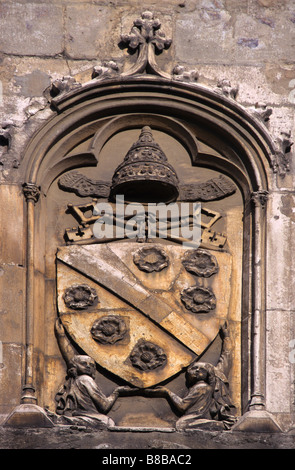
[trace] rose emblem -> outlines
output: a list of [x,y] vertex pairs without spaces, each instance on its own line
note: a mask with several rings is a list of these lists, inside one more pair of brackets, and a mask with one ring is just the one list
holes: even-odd
[[141,340],[135,346],[132,351],[130,355],[130,359],[134,367],[139,369],[143,371],[147,371],[155,369],[166,363],[167,357],[163,349],[157,345],[147,341]]
[[98,297],[96,291],[92,288],[85,284],[81,285],[74,285],[66,289],[63,298],[66,306],[72,309],[82,310],[94,305],[98,302]]
[[168,257],[163,249],[154,247],[144,247],[136,252],[133,259],[135,264],[137,265],[140,270],[147,272],[159,272],[165,268],[169,265],[169,261]]
[[218,272],[219,267],[215,256],[208,251],[203,249],[197,249],[187,253],[185,258],[182,262],[187,271],[202,277],[209,277],[214,274]]
[[211,289],[199,286],[194,286],[183,290],[181,294],[181,299],[187,309],[195,313],[207,313],[211,310],[216,309],[216,298],[214,294]]
[[113,315],[104,316],[94,322],[90,331],[93,338],[97,341],[102,344],[113,344],[123,339],[127,331],[127,327],[125,322],[122,317]]

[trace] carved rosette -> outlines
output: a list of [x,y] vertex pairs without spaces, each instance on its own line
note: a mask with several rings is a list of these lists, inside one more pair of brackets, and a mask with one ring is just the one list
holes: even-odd
[[203,249],[198,249],[191,251],[187,252],[185,258],[182,262],[186,270],[201,277],[209,277],[217,273],[219,269],[217,261],[215,256],[208,251]]
[[162,348],[154,343],[142,340],[136,344],[131,353],[129,357],[133,366],[134,367],[143,371],[147,372],[151,370],[155,369],[165,364],[167,360],[167,356]]
[[93,339],[102,344],[113,344],[117,342],[122,340],[125,336],[127,332],[127,327],[125,322],[122,317],[113,315],[104,316],[94,322],[90,331]]
[[98,297],[96,291],[92,288],[85,284],[79,285],[74,285],[66,289],[63,297],[66,307],[77,310],[82,310],[95,305],[98,301]]
[[194,286],[183,290],[181,294],[181,299],[187,309],[195,313],[207,313],[211,310],[216,309],[216,298],[213,292],[210,288],[207,288],[199,286]]
[[154,272],[158,272],[162,270],[167,267],[168,267],[169,263],[169,259],[164,250],[159,248],[153,247],[144,247],[136,252],[133,258],[134,262],[138,267],[141,271],[150,272],[148,273]]

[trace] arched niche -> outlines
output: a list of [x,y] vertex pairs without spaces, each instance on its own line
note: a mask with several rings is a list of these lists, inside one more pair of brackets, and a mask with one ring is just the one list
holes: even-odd
[[[236,160],[248,176],[248,186],[255,190],[267,187],[267,169],[271,167],[275,149],[268,133],[263,126],[234,101],[226,98],[203,87],[176,82],[150,76],[125,78],[123,83],[119,80],[106,80],[101,83],[93,82],[54,101],[57,114],[46,123],[29,143],[24,155],[23,164],[26,169],[26,180],[37,184],[46,182],[46,188],[50,182],[45,181],[49,171],[56,167],[56,176],[63,171],[61,163],[67,153],[80,142],[89,138],[97,133],[98,123],[114,119],[112,126],[105,126],[109,135],[119,126],[125,128],[132,126],[132,122],[125,118],[131,115],[149,115],[150,122],[157,122],[157,127],[171,128],[170,132],[182,139],[192,152],[192,160],[196,161],[193,154],[194,138],[190,133],[189,123],[199,127],[203,133],[211,137],[213,147],[219,146],[218,151],[232,162],[236,153]],[[88,165],[95,165],[95,154],[91,145],[83,160]],[[98,149],[107,137],[102,129],[94,141],[93,145],[98,144]],[[186,122],[186,129],[182,134],[181,121]],[[81,165],[72,158],[72,167]],[[171,125],[164,124],[166,119],[171,119]],[[49,180],[55,179],[53,173]],[[201,158],[197,163],[202,164]]]
[[[58,197],[58,177],[78,168],[88,176],[98,167],[104,151],[120,134],[138,130],[144,125],[149,125],[154,130],[175,140],[182,149],[193,170],[218,172],[231,179],[235,184],[241,199],[243,218],[243,238],[239,262],[242,266],[240,270],[240,356],[239,360],[240,394],[238,406],[241,414],[245,412],[249,403],[252,410],[265,411],[265,280],[266,200],[271,184],[272,161],[275,151],[272,141],[264,127],[234,101],[203,87],[147,75],[129,78],[93,81],[74,91],[56,98],[52,102],[56,113],[32,138],[25,151],[23,161],[28,210],[27,230],[28,234],[27,259],[27,353],[25,402],[44,404],[49,398],[45,388],[51,393],[64,372],[61,367],[56,365],[53,358],[58,355],[58,350],[53,346],[54,324],[56,313],[55,269],[54,256],[57,248],[64,243],[63,233],[56,234],[54,222],[64,218],[64,205],[68,200],[68,193]],[[81,202],[81,198],[72,194],[71,203]],[[110,389],[110,383],[106,382],[105,387]],[[32,195],[35,189],[40,195]],[[196,174],[192,170],[191,179]]]

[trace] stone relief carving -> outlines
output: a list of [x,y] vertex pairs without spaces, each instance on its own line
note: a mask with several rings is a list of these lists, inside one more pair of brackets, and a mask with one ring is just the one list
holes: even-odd
[[183,397],[179,396],[164,386],[145,390],[145,395],[151,397],[161,397],[166,398],[173,408],[182,416],[176,421],[176,430],[189,430],[196,429],[200,427],[212,429],[230,429],[236,421],[236,409],[232,402],[229,390],[229,383],[227,377],[231,363],[231,343],[227,323],[219,330],[223,341],[223,346],[218,364],[215,366],[209,363],[202,363],[197,360],[188,367],[186,372],[187,382],[187,391]]
[[151,128],[148,126],[144,126],[137,141],[131,147],[124,158],[123,162],[115,169],[112,180],[111,193],[111,198],[118,194],[124,194],[126,198],[131,199],[141,197],[148,187],[150,189],[152,183],[153,191],[147,195],[149,200],[161,194],[161,200],[174,200],[178,194],[178,178],[176,172],[172,166],[158,143],[154,140]]
[[[227,197],[236,191],[236,187],[229,179],[222,175],[218,177],[211,179],[204,183],[185,184],[181,183],[179,187],[180,194],[178,200],[184,201],[206,201],[222,199],[222,198]],[[101,181],[95,181],[76,171],[72,171],[71,173],[68,173],[59,178],[59,188],[65,191],[73,192],[82,197],[108,197],[110,193],[111,182]]]
[[[112,427],[116,423],[106,415],[112,408],[119,396],[142,395],[150,398],[157,397],[166,398],[177,416],[182,416],[176,420],[175,426],[177,430],[189,430],[201,428],[214,430],[221,429],[229,430],[236,421],[236,409],[232,402],[229,389],[228,375],[231,365],[231,357],[232,345],[228,329],[227,322],[220,330],[220,336],[222,340],[222,348],[219,360],[216,366],[209,363],[195,360],[186,368],[186,385],[187,389],[183,396],[179,396],[166,387],[160,386],[142,389],[137,387],[123,386],[116,387],[110,395],[106,396],[95,381],[96,369],[95,360],[86,355],[76,354],[59,319],[55,323],[55,330],[59,346],[67,366],[67,374],[65,382],[56,395],[56,412],[46,411],[53,423],[57,425],[84,425],[99,428]],[[167,358],[163,349],[153,343],[142,340],[136,344],[130,356],[133,366],[143,372],[147,372],[165,365]]]
[[147,272],[157,272],[161,271],[169,265],[169,259],[167,255],[164,250],[157,247],[147,247],[137,251],[134,255],[133,259],[135,264],[137,265],[140,270]]
[[73,171],[65,174],[61,177],[60,176],[58,183],[60,188],[67,191],[72,192],[82,197],[108,197],[110,192],[110,183],[102,181],[95,181],[83,175],[77,171]]
[[[67,243],[71,243],[91,242],[95,240],[92,227],[95,222],[100,216],[95,214],[95,207],[97,203],[97,199],[93,199],[93,201],[89,203],[76,205],[68,204],[68,210],[79,223],[78,227],[69,228],[65,229],[65,239]],[[209,210],[206,207],[202,206],[201,211],[202,216],[206,217],[210,221],[202,221],[201,224],[202,231],[201,238],[201,246],[207,248],[215,248],[222,249],[226,243],[227,238],[224,234],[216,231],[212,228],[216,222],[220,219],[221,215],[217,211]],[[122,221],[117,218],[115,213],[113,223],[116,224],[117,220],[119,225]],[[90,211],[91,215],[85,214]]]
[[67,425],[85,425],[100,428],[110,427],[115,424],[113,420],[106,416],[118,398],[120,394],[131,391],[129,386],[118,387],[108,396],[104,395],[101,389],[95,380],[96,368],[96,363],[90,356],[76,354],[68,340],[61,322],[57,320],[55,326],[55,330],[60,349],[67,365],[67,376],[64,384],[56,395],[56,413],[46,410],[49,417],[56,424]]
[[95,289],[83,284],[84,285],[74,285],[66,289],[63,297],[65,303],[67,307],[77,310],[86,309],[91,306],[95,305],[98,301],[98,297]]
[[[99,181],[89,178],[77,171],[72,171],[61,176],[58,182],[60,189],[74,193],[81,197],[94,197],[93,202],[76,205],[68,204],[68,209],[80,223],[79,227],[66,229],[65,237],[68,242],[78,242],[93,238],[91,226],[98,218],[94,213],[96,198],[108,198],[112,203],[117,194],[123,194],[126,201],[135,200],[140,195],[141,202],[145,198],[148,203],[152,197],[156,200],[161,196],[161,200],[185,202],[194,201],[212,201],[222,199],[236,193],[236,187],[233,182],[223,175],[204,182],[188,183],[179,180],[175,170],[169,163],[165,154],[153,137],[152,131],[149,126],[143,126],[138,139],[130,148],[121,164],[115,169],[112,181]],[[211,218],[211,223],[202,225],[203,231],[202,237],[204,245],[224,246],[227,238],[220,233],[210,231],[211,227],[220,217],[216,212],[202,207],[202,213]],[[85,216],[85,212],[93,211],[91,216]],[[151,192],[151,183],[154,187]]]
[[183,184],[180,185],[180,200],[185,201],[204,201],[216,200],[221,199],[235,193],[236,189],[235,185],[227,178],[223,175],[218,176],[220,177],[213,178],[203,183]]
[[190,251],[185,255],[185,257],[182,262],[186,270],[201,277],[209,277],[218,272],[219,267],[215,256],[208,251],[201,249]]
[[265,208],[268,199],[269,193],[266,191],[261,190],[259,191],[253,192],[251,195],[251,201],[256,205],[262,206],[261,207],[261,208]]
[[134,367],[143,371],[149,371],[157,368],[164,365],[167,361],[167,357],[163,349],[159,346],[148,341],[140,340],[135,346],[130,355],[130,360],[133,366]]
[[107,315],[99,319],[94,322],[91,328],[91,334],[93,339],[100,343],[105,344],[113,344],[124,339],[128,330],[127,326],[123,318],[119,316],[113,315]]
[[68,92],[81,87],[82,85],[81,83],[77,82],[75,78],[69,75],[70,76],[63,76],[62,78],[52,81],[52,82],[49,88],[45,90],[44,95],[47,99],[54,98],[62,95],[68,93]]
[[211,310],[214,310],[216,307],[216,298],[213,292],[209,287],[194,286],[184,289],[181,294],[181,299],[186,308],[186,309],[190,310],[194,313],[207,313]]
[[227,79],[219,79],[217,83],[217,88],[214,90],[220,93],[229,98],[236,99],[238,94],[239,89],[238,85],[236,86],[232,86],[230,81]]
[[[187,400],[191,399],[190,414],[180,406],[176,412],[185,415],[185,421],[176,423],[178,428],[195,426],[195,422],[204,419],[211,421],[230,423],[231,418],[227,412],[231,405],[227,395],[228,382],[212,364],[199,364],[196,358],[207,348],[210,341],[202,331],[187,322],[183,315],[184,309],[171,307],[165,296],[170,295],[169,289],[158,294],[152,289],[146,287],[136,276],[151,278],[153,272],[165,277],[165,270],[173,261],[170,252],[151,244],[139,249],[135,247],[125,259],[121,245],[111,247],[108,239],[98,247],[95,243],[83,251],[83,242],[92,239],[91,226],[98,218],[95,208],[97,198],[85,204],[68,205],[68,210],[81,223],[77,229],[67,229],[68,241],[79,243],[72,246],[73,252],[64,250],[58,254],[58,262],[62,262],[63,267],[59,267],[66,276],[73,268],[82,282],[67,289],[63,299],[66,306],[79,312],[63,311],[64,306],[58,301],[60,317],[67,330],[67,335],[58,327],[60,348],[65,359],[65,338],[72,338],[86,356],[71,353],[66,359],[68,375],[64,385],[57,395],[56,421],[74,423],[73,419],[85,419],[99,426],[111,426],[115,423],[106,416],[120,395],[165,396],[174,406],[179,400],[163,388],[149,388],[168,380],[187,366],[188,389]],[[72,192],[81,197],[105,198],[114,203],[116,195],[124,194],[126,200],[149,202],[152,196],[157,201],[164,197],[165,201],[212,201],[224,198],[235,193],[236,187],[229,179],[222,175],[204,182],[192,184],[179,180],[175,170],[154,138],[151,127],[144,125],[137,140],[130,148],[121,164],[116,168],[111,181],[92,180],[75,170],[60,177],[58,182],[60,190]],[[149,12],[144,12],[141,18],[135,21],[130,34],[121,37],[123,44],[138,52],[137,62],[122,77],[144,72],[166,76],[158,67],[155,60],[155,52],[168,48],[171,43],[160,30],[160,22]],[[216,297],[211,288],[197,285],[184,288],[180,281],[176,295],[178,308],[181,300],[186,310],[199,314],[213,313],[217,303]],[[185,280],[190,273],[206,279],[219,272],[219,264],[215,256],[203,249],[186,252],[178,264],[181,272],[172,274],[178,278],[183,272]],[[111,314],[105,314],[105,310],[99,306],[86,314],[82,311],[97,304],[98,300],[82,281],[83,276],[92,280],[114,296],[125,303],[123,314],[114,312],[112,303],[105,307]],[[133,386],[116,388],[107,398],[95,381],[95,368],[96,364]],[[203,237],[209,245],[223,247],[227,237],[210,230],[211,226],[220,218],[220,214],[211,209],[201,208],[211,221],[203,224]],[[112,77],[119,72],[116,63],[109,62],[97,67],[93,70],[92,78],[97,80]],[[198,72],[179,66],[174,69],[174,78],[184,81],[197,81]],[[223,83],[223,92],[234,98],[234,92]],[[77,317],[81,320],[82,328],[77,325]],[[220,398],[217,391],[223,382]],[[126,314],[127,306],[133,314]],[[83,266],[79,263],[82,255]],[[220,315],[226,317],[226,311]],[[116,254],[116,247],[121,249]],[[114,212],[114,222],[117,216]],[[204,392],[204,398],[199,397]]]
[[[57,412],[68,423],[81,422],[77,418],[81,418],[84,409],[85,414],[84,418],[96,419],[100,423],[113,424],[106,416],[120,394],[131,391],[126,387],[115,389],[110,397],[106,397],[94,381],[95,361],[91,356],[74,354],[68,361],[68,377],[64,386],[57,396]],[[201,382],[206,394],[205,412],[199,402],[195,409],[189,408],[193,415],[192,419],[205,419],[220,420],[226,423],[231,419],[225,411],[231,407],[226,390],[220,399],[216,397],[217,392],[212,383],[218,383],[218,390],[223,387],[226,389],[228,385],[226,378],[222,378],[216,368],[210,364],[201,364],[196,362],[187,369],[188,383],[188,389],[187,400],[191,399],[190,392],[198,394],[195,389],[191,390],[194,384]],[[180,193],[178,200],[215,200],[234,193],[236,188],[225,177],[221,176],[217,179],[203,184],[189,185],[179,184],[178,188]],[[82,197],[110,197],[111,182],[94,181],[76,172],[62,176],[59,181],[60,188],[74,192]],[[159,369],[166,364],[167,356],[165,351],[155,344],[146,342],[135,348],[130,356],[130,360],[135,368],[148,372],[154,369]],[[91,332],[92,338],[98,343],[111,345],[120,341],[126,336],[126,326],[121,317],[108,317],[99,320],[92,325]],[[206,306],[207,301],[204,291],[199,287],[195,287],[191,298],[186,290],[182,293],[190,298],[190,310],[194,311],[195,305],[202,305],[202,308],[214,309],[214,295],[211,291],[210,308]],[[72,300],[68,300],[68,305],[74,309],[83,309],[94,305],[95,299],[90,302],[84,290],[78,290],[72,294]],[[199,259],[194,268],[185,267],[192,273],[195,268],[195,274],[204,277],[209,276],[216,267],[211,257],[211,264]],[[116,67],[106,63],[94,71],[93,78],[101,78],[108,77],[117,72]],[[174,71],[180,80],[197,80],[197,74],[193,71],[188,72],[180,67]],[[24,190],[27,200],[37,201],[40,193],[39,188],[27,185]],[[156,261],[148,261],[149,269],[141,269],[148,272],[163,270],[163,263],[160,256]],[[71,86],[67,89],[64,84],[52,89],[54,95],[65,93],[70,90]],[[90,230],[86,224],[79,229],[81,237],[89,238]],[[183,422],[178,422],[178,428],[195,425],[188,422],[191,418],[190,414]],[[167,395],[174,405],[179,401],[167,391]],[[234,93],[224,87],[224,95],[235,97]],[[143,167],[148,172],[155,166]],[[150,145],[151,140],[146,139],[145,145]],[[141,266],[148,264],[146,258]],[[213,239],[217,235],[209,232]],[[178,412],[184,412],[180,405]],[[151,70],[152,60],[148,66]],[[219,238],[218,245],[222,246]],[[129,176],[133,178],[134,174]]]
[[251,113],[256,117],[262,122],[267,125],[271,116],[273,112],[272,108],[271,108],[264,103],[258,102],[257,102],[253,108],[250,108]]
[[274,171],[283,177],[284,177],[288,171],[289,173],[290,167],[291,148],[293,145],[293,141],[291,138],[291,131],[282,131],[280,136],[276,138],[276,147],[277,149],[273,158],[273,165]]
[[118,75],[119,73],[119,66],[113,61],[106,61],[99,65],[93,67],[92,75],[91,79],[97,79],[102,80],[104,79],[113,77]]
[[34,202],[34,203],[38,202],[40,195],[40,187],[39,187],[33,183],[24,183],[23,186],[23,192],[27,202],[28,201],[30,200]]
[[141,16],[133,22],[133,26],[129,34],[125,34],[121,35],[121,44],[129,48],[134,51],[138,51],[138,57],[136,63],[126,72],[121,75],[126,76],[134,75],[138,73],[143,73],[146,69],[149,73],[153,73],[167,78],[169,75],[159,69],[155,59],[155,52],[160,53],[165,49],[169,48],[172,42],[172,40],[166,37],[164,32],[160,30],[161,26],[159,19],[154,18],[154,14],[149,11],[144,11]]
[[[189,300],[194,306],[203,311],[211,308],[204,330],[204,323],[191,321],[190,311],[197,320],[195,313],[190,310],[187,315],[181,303],[181,294],[184,288],[191,286],[194,281],[193,275],[188,273],[182,263],[187,248],[169,243],[164,245],[166,254],[173,265],[158,272],[155,277],[150,272],[140,271],[134,263],[133,258],[138,249],[156,247],[152,242],[145,243],[117,241],[108,243],[72,245],[60,248],[57,253],[57,304],[60,317],[68,333],[85,353],[92,357],[100,366],[132,385],[142,388],[154,385],[173,376],[209,346],[212,340],[218,333],[220,321],[227,318],[230,298],[230,288],[224,289],[223,279],[225,272],[230,278],[231,268],[231,254],[223,252],[215,252],[220,270],[214,285],[216,299],[222,294],[223,301],[218,307],[218,313],[214,312],[212,299],[202,291],[196,292]],[[63,299],[65,287],[73,276],[80,279],[80,284],[84,284],[87,279],[100,287],[100,303],[87,312],[67,309]],[[122,334],[121,319],[126,323],[127,328],[126,335],[117,342],[109,343],[96,341],[100,339],[107,340],[117,333]],[[133,366],[130,355],[143,367],[142,361],[148,366],[148,374],[143,374],[139,368]],[[158,364],[162,354],[162,349],[168,360],[156,369],[151,368],[156,360]],[[108,311],[111,316],[119,317],[114,324],[111,318],[105,318]],[[146,351],[147,345],[143,340],[154,345]],[[146,354],[141,358],[142,352],[149,352],[149,360]],[[153,278],[158,278],[158,283],[153,282]],[[210,338],[207,332],[210,327]]]
[[[184,366],[188,367],[188,376],[195,374],[194,391],[205,390],[206,412],[194,415],[194,419],[204,419],[222,421],[225,415],[221,414],[221,406],[213,412],[213,403],[217,404],[215,391],[214,399],[212,384],[217,382],[217,372],[212,365],[202,366],[202,373],[192,372],[196,359],[208,346],[211,341],[198,325],[189,324],[183,314],[184,310],[179,308],[180,300],[187,311],[197,315],[210,313],[209,323],[213,317],[212,327],[218,334],[219,323],[214,320],[218,298],[210,287],[188,283],[187,275],[195,275],[201,278],[208,278],[219,273],[220,261],[226,265],[231,256],[227,253],[213,254],[203,247],[196,250],[155,245],[146,240],[140,248],[138,243],[109,243],[108,238],[105,243],[67,246],[57,252],[59,277],[58,304],[61,320],[65,322],[69,338],[74,337],[81,350],[93,361],[121,379],[131,384],[131,388],[123,388],[121,394],[145,395],[144,390],[167,380],[179,372]],[[126,196],[127,201],[150,200],[141,198],[144,194],[147,198],[156,195],[171,200],[217,200],[234,193],[236,188],[226,177],[222,176],[194,185],[187,185],[179,181],[178,177],[163,151],[155,141],[150,126],[144,126],[137,141],[131,146],[123,161],[116,169],[110,184],[81,177],[75,171],[72,176],[59,179],[59,187],[79,194],[97,195],[103,187],[109,201],[113,202],[117,194]],[[80,314],[81,329],[77,322],[77,313],[65,311],[61,296],[65,289],[61,285],[73,269],[80,278],[80,284],[68,287],[62,299],[68,307],[78,310],[86,309],[93,300],[83,281],[87,278],[118,299],[114,302],[105,300],[101,311],[99,305],[90,311],[92,316]],[[151,272],[164,276],[178,248],[179,264],[171,274],[179,283],[173,295],[174,308],[168,299],[173,289],[156,291],[144,283],[144,279],[152,279]],[[95,222],[99,216],[95,211],[96,200],[77,206],[69,205],[69,209],[81,224],[81,231],[87,231],[90,224]],[[75,380],[66,382],[58,397],[58,409],[64,419],[68,394],[74,385],[79,387]],[[209,221],[202,225],[212,240],[219,235],[210,231],[212,224],[221,218],[221,214],[211,209],[203,208]],[[119,298],[125,304],[117,315],[113,310]],[[227,301],[217,315],[224,319],[227,315]],[[85,414],[92,417],[93,402],[89,407]],[[105,415],[110,408],[95,408]],[[116,222],[117,213],[111,215]],[[81,370],[79,363],[74,370]],[[133,311],[127,314],[127,307]],[[91,208],[92,214],[86,216]],[[114,395],[119,396],[115,389]],[[106,310],[112,312],[107,315]]]
[[181,65],[177,65],[173,68],[172,73],[173,77],[175,80],[192,82],[196,82],[199,78],[199,74],[197,70],[193,69],[189,70],[185,67]]

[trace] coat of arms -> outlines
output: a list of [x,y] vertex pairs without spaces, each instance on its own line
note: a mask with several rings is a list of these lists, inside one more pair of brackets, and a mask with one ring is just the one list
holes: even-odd
[[[85,218],[83,206],[72,208],[80,217],[80,226],[66,233],[68,244],[57,251],[57,302],[60,321],[67,334],[82,351],[103,369],[120,378],[131,387],[150,390],[185,370],[198,360],[214,340],[227,320],[231,294],[231,275],[232,265],[231,254],[221,249],[226,239],[223,235],[212,232],[210,224],[200,224],[200,238],[195,246],[190,247],[182,242],[182,238],[173,238],[175,221],[170,218],[167,238],[148,238],[146,227],[133,239],[129,237],[96,239],[94,226],[90,227],[91,223],[101,222],[101,214],[94,210],[90,218]],[[151,129],[146,126],[142,130],[138,141],[131,147],[124,160],[115,171],[112,182],[93,181],[76,172],[60,178],[60,188],[80,194],[107,198],[113,204],[117,195],[123,195],[128,202],[140,201],[144,207],[151,201],[171,202],[213,200],[232,194],[236,189],[224,176],[201,184],[180,185],[175,169],[169,164],[163,151],[153,138]],[[112,222],[119,217],[115,210],[111,215]],[[128,223],[128,217],[123,217],[123,226]],[[215,212],[210,217],[219,217]],[[144,225],[146,213],[144,208]]]

